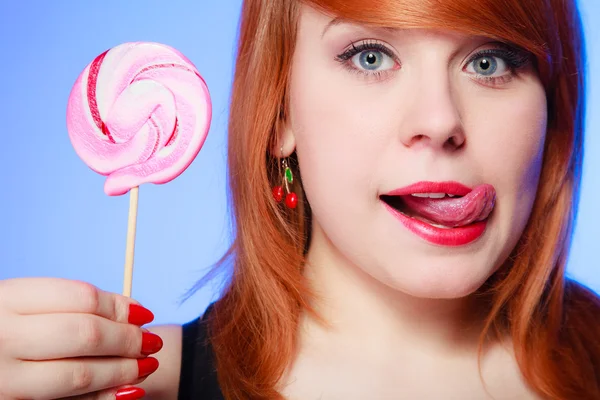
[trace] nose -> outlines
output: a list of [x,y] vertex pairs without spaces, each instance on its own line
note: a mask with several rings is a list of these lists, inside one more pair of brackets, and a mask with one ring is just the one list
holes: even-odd
[[[418,75],[407,77],[407,81],[411,82],[409,87],[405,87],[408,93],[403,93],[407,101],[403,101],[403,115],[400,132],[402,143],[407,147],[415,148],[423,146],[452,151],[460,148],[464,145],[466,138],[459,109],[458,100],[453,92],[448,70],[444,69],[423,68]],[[439,62],[433,65],[440,66]]]

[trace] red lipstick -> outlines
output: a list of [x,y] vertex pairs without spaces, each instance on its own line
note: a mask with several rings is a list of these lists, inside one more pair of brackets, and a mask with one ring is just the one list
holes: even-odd
[[445,193],[453,195],[464,196],[473,190],[472,189],[458,182],[452,181],[440,182],[421,181],[402,188],[397,189],[385,194],[391,196],[402,196],[417,193]]
[[[482,216],[483,220],[479,220],[469,223],[470,220],[465,221],[464,225],[456,223],[461,226],[446,227],[442,228],[434,225],[444,226],[446,224],[429,222],[431,218],[425,218],[417,212],[410,215],[402,212],[407,210],[397,206],[393,203],[384,201],[382,197],[382,202],[388,211],[410,231],[430,243],[443,246],[461,246],[473,242],[484,234],[488,221],[487,217],[492,208],[487,203],[487,213]],[[409,186],[391,191],[382,196],[408,196],[421,193],[443,193],[455,196],[468,196],[463,198],[451,199],[447,197],[439,200],[426,199],[440,206],[442,214],[437,216],[448,217],[457,207],[471,199],[486,198],[478,195],[484,186],[495,195],[495,191],[491,185],[481,185],[475,190],[457,182],[450,181],[446,182],[418,182]],[[479,209],[486,210],[484,201],[481,207],[475,210],[476,216]],[[471,202],[471,206],[476,203]]]

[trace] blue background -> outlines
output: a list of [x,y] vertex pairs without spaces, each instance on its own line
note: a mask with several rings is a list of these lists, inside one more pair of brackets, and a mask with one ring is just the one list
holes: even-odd
[[[144,185],[140,190],[133,296],[155,312],[157,323],[186,321],[200,315],[215,292],[209,287],[179,307],[178,302],[183,293],[224,253],[230,240],[225,187],[226,135],[229,97],[241,0],[197,1],[107,1],[48,1],[4,0],[0,5],[0,77],[2,84],[0,94],[1,147],[0,152],[0,279],[31,276],[54,276],[88,281],[108,291],[121,293],[129,196],[109,197],[103,194],[104,179],[87,168],[74,152],[66,132],[65,111],[70,89],[83,68],[105,49],[130,41],[156,41],[175,47],[194,62],[204,77],[211,91],[214,109],[211,131],[202,152],[184,174],[166,186]],[[569,274],[600,292],[600,268],[595,251],[600,247],[600,215],[598,211],[600,158],[600,26],[591,22],[600,16],[600,1],[581,0],[589,54],[589,99],[584,177],[579,219],[569,266]]]

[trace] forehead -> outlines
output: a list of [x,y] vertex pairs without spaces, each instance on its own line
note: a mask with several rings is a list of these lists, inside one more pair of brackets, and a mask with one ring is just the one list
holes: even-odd
[[540,36],[534,31],[542,28],[538,25],[548,18],[549,6],[540,0],[531,0],[524,3],[520,0],[441,0],[434,1],[427,0],[299,0],[301,15],[318,24],[324,25],[324,31],[343,23],[349,23],[389,30],[420,28],[427,28],[458,31],[462,33],[489,37],[510,39],[519,36]]
[[442,35],[446,38],[450,38],[457,41],[466,39],[489,40],[490,37],[482,35],[466,35],[458,30],[418,28],[411,27],[389,26],[366,23],[355,19],[351,19],[322,12],[310,7],[306,7],[302,9],[299,33],[300,37],[305,38],[309,37],[314,40],[326,40],[328,36],[333,35],[334,39],[340,36],[348,38],[355,34],[374,35],[385,40],[393,40],[401,35],[402,38],[407,39],[416,35],[419,37],[431,37]]
[[341,25],[345,28],[374,30],[390,34],[396,33],[403,28],[399,26],[388,26],[366,22],[359,19],[344,17],[320,10],[307,5],[303,5],[300,10],[300,22],[299,27],[300,32],[304,32],[309,31],[313,35],[318,32],[318,38],[323,38],[330,30],[334,30]]
[[[326,16],[329,20],[325,25],[324,30],[323,28],[322,36],[331,28],[341,24],[351,24],[355,25],[361,23],[354,20],[349,19],[338,16]],[[369,24],[370,27],[374,28],[391,33],[397,32],[401,27],[380,26]]]

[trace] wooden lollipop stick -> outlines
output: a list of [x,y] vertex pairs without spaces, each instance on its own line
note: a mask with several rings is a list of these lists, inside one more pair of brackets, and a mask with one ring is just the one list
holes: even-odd
[[133,272],[134,254],[136,231],[137,211],[138,207],[139,187],[135,187],[130,190],[130,204],[128,220],[126,249],[125,270],[124,277],[123,296],[131,297]]

